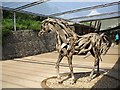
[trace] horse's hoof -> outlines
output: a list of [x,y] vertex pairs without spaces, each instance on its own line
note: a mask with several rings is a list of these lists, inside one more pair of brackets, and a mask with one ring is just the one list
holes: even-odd
[[60,80],[61,78],[60,74],[59,76],[58,74],[57,79]]
[[62,81],[58,81],[58,84],[62,84],[64,82]]
[[93,79],[91,77],[87,79],[87,82],[89,82]]
[[76,83],[76,80],[72,79],[71,78],[70,83],[72,85]]
[[71,81],[70,84],[73,85],[77,82],[74,81]]
[[101,73],[96,73],[96,76],[99,76],[100,74]]

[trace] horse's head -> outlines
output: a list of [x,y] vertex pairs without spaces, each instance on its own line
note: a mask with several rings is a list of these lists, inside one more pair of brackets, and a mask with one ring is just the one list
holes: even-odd
[[41,30],[38,35],[40,36],[44,34],[45,33],[49,33],[49,32],[54,30],[54,23],[55,23],[54,19],[48,18],[49,19],[44,19],[46,20],[42,21]]

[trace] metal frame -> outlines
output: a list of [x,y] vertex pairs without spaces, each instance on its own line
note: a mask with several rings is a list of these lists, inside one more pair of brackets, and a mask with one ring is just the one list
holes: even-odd
[[120,0],[119,2],[114,2],[106,4],[99,5],[95,6],[82,8],[68,11],[63,12],[59,13],[52,14],[49,16],[58,16],[66,14],[74,13],[82,11],[94,9],[106,7],[120,4]]
[[80,21],[80,20],[76,23],[78,23],[81,22],[79,23],[86,22],[87,22],[99,20],[104,20],[109,19],[118,18],[119,20],[120,16],[116,16],[114,17],[110,17],[98,19],[95,19],[83,20]]
[[45,3],[43,2],[51,1],[49,0],[41,0],[28,4],[24,5],[17,8],[13,9],[13,11],[19,11],[24,9],[27,8],[40,4]]
[[82,19],[86,18],[90,18],[99,16],[103,16],[110,15],[118,13],[119,16],[120,12],[120,11],[116,12],[105,13],[94,15],[87,16],[79,17],[71,18],[67,20],[69,20]]
[[[48,15],[45,15],[37,13],[30,12],[22,10],[18,10],[20,11],[15,11],[17,12],[28,14],[39,16],[46,17],[54,18],[58,19],[62,19],[69,22],[74,22],[66,19],[65,19],[57,17],[53,17]],[[14,10],[11,8],[5,7],[1,7],[5,10],[8,10],[14,12]]]
[[[36,5],[41,4],[45,2],[49,1],[51,0],[38,0],[40,1],[33,2],[19,7],[14,9],[13,8],[3,7],[2,8],[6,10],[9,10],[14,12],[14,29],[16,32],[16,12],[19,12],[29,14],[40,16],[47,17],[55,18],[62,19],[64,18],[55,17],[57,16],[61,16],[59,15],[74,13],[82,11],[95,9],[98,8],[102,8],[106,7],[120,4],[120,1],[116,2],[109,3],[95,6],[82,8],[68,11],[59,13],[52,14],[50,15],[46,15],[35,13],[30,12],[26,11],[23,10],[23,9],[31,7]],[[107,19],[116,18],[120,17],[119,15],[114,17],[105,18],[99,19],[94,19],[84,20],[80,20],[77,22],[72,21],[72,20],[84,18],[87,18],[99,16],[110,15],[120,12],[120,11],[116,12],[105,13],[101,14],[95,15],[80,17],[78,17],[66,19],[63,19],[70,22],[78,23],[78,25],[80,21],[81,22],[85,22],[98,20],[102,20]]]
[[[14,31],[16,31],[16,12],[19,12],[21,9],[23,13],[23,9],[31,7],[45,2],[49,1],[51,0],[38,0],[40,1],[33,2],[19,7],[14,9],[10,9],[14,12]],[[24,10],[24,12],[25,12],[25,11]]]
[[14,12],[14,31],[16,31],[16,12]]

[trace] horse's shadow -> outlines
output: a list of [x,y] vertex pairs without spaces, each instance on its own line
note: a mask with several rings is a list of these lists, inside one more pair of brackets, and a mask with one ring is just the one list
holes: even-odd
[[[87,78],[89,80],[85,80],[89,82],[90,80],[89,81],[90,73],[92,72],[76,72],[75,74],[74,72],[75,80],[75,84],[79,79],[83,78]],[[60,77],[65,76],[65,78],[61,80],[61,84],[62,83],[65,81],[69,80],[71,78],[71,74],[69,73],[61,73],[60,75],[62,76]],[[106,72],[100,71],[98,75],[96,72],[95,72],[92,78],[92,80],[96,78],[102,74]]]

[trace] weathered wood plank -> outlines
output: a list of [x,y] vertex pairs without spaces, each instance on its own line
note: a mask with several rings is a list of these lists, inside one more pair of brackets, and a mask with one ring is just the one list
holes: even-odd
[[[39,83],[37,82],[30,81],[23,79],[11,76],[7,75],[3,75],[3,81],[4,81],[17,84],[28,88],[40,88],[41,86],[40,85],[40,81]],[[7,86],[2,86],[5,87]]]
[[[3,88],[41,88],[40,84],[42,80],[51,76],[55,76],[56,74],[55,65],[57,54],[56,52],[52,52],[50,53],[38,55],[27,57],[21,58],[17,60],[16,58],[14,62],[14,60],[10,60],[2,61],[2,67],[0,67],[1,70],[2,68],[2,72],[0,74],[2,74],[2,82]],[[84,60],[83,56],[74,56],[73,63],[74,68],[74,72],[84,72],[91,71],[91,70],[93,63],[93,58],[90,56]],[[102,68],[111,69],[117,61],[118,59],[118,49],[116,45],[115,47],[111,48],[109,52],[108,52],[106,56],[103,56],[103,60],[100,64],[100,68]],[[65,57],[61,64],[60,71],[61,73],[65,72],[69,72],[69,67],[68,67],[66,58]],[[117,67],[116,66],[115,70],[117,71]]]

